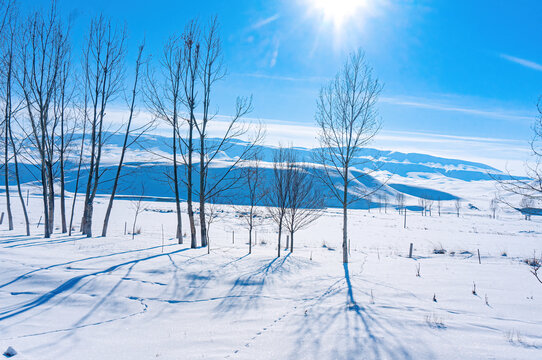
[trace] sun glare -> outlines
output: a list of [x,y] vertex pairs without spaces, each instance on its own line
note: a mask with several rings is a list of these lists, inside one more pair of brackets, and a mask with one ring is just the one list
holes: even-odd
[[357,15],[360,10],[368,5],[366,0],[311,0],[312,5],[314,10],[320,12],[324,19],[324,20],[332,22],[336,28],[339,28],[346,22]]

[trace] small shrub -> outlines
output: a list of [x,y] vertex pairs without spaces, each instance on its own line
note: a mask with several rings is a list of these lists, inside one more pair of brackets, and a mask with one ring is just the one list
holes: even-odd
[[435,248],[433,251],[434,254],[446,254],[447,251],[441,247],[442,248]]
[[427,323],[429,327],[436,329],[445,329],[446,327],[444,323],[444,321],[442,317],[437,316],[433,313],[431,314],[426,316],[426,323]]

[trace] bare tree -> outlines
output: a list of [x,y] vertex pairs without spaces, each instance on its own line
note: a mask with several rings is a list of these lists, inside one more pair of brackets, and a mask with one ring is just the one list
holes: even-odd
[[1,91],[0,95],[4,106],[4,130],[3,128],[4,136],[3,142],[4,148],[4,164],[6,207],[9,230],[13,230],[13,219],[9,183],[10,178],[9,167],[10,158],[9,153],[9,137],[15,111],[12,104],[13,96],[12,92],[13,88],[14,54],[14,42],[16,22],[14,3],[10,0],[6,1],[0,1],[0,14],[1,18],[0,29],[0,51],[1,56],[0,60],[2,65],[0,72],[1,79],[0,81]]
[[534,208],[535,204],[534,199],[530,196],[523,196],[520,202],[519,206],[520,210],[525,217],[525,220],[531,220],[531,216],[533,213]]
[[456,211],[457,217],[461,216],[460,215],[461,204],[462,202],[460,198],[456,198],[454,202],[454,204]]
[[140,231],[136,230],[137,220],[141,212],[145,210],[146,209],[144,205],[143,206],[143,202],[145,191],[144,186],[142,186],[141,189],[141,193],[139,197],[134,201],[132,201],[132,207],[134,210],[134,218],[132,228],[132,241],[136,235],[136,231],[139,235]]
[[194,166],[193,162],[194,154],[194,135],[196,124],[196,111],[198,104],[198,80],[200,61],[200,49],[201,35],[197,21],[192,19],[186,27],[182,37],[183,43],[181,62],[182,63],[181,76],[182,87],[184,93],[182,99],[187,111],[187,116],[185,120],[187,125],[187,130],[186,139],[179,135],[179,139],[182,143],[179,147],[186,172],[187,202],[187,209],[189,220],[191,239],[191,248],[197,247],[196,230],[193,207],[194,184],[193,182]]
[[493,219],[496,219],[496,214],[498,210],[499,206],[498,203],[499,201],[496,195],[490,202],[490,207],[491,215]]
[[106,138],[104,133],[107,128],[105,120],[107,106],[118,94],[122,88],[124,72],[125,30],[115,26],[106,18],[101,16],[91,21],[87,44],[83,56],[83,68],[86,79],[85,83],[90,103],[89,117],[90,133],[90,163],[88,167],[88,177],[87,181],[83,216],[81,225],[82,231],[88,237],[92,237],[92,228],[94,201],[103,171],[100,169],[102,152]]
[[319,191],[314,178],[313,172],[310,167],[299,162],[295,152],[291,148],[286,150],[292,154],[286,157],[287,161],[285,165],[287,190],[287,206],[284,221],[285,228],[290,232],[290,252],[293,252],[294,244],[294,236],[295,232],[309,225],[323,214],[324,206],[324,199],[323,194]]
[[289,196],[288,192],[290,187],[287,167],[289,163],[294,163],[289,159],[292,155],[291,151],[282,146],[275,150],[273,158],[273,173],[267,195],[267,201],[269,205],[268,209],[271,219],[274,221],[278,228],[278,234],[277,257],[280,257],[282,232],[284,224],[284,219],[287,213]]
[[[150,110],[157,118],[162,120],[170,126],[172,137],[171,141],[172,159],[173,176],[165,174],[173,183],[173,187],[175,199],[177,221],[176,234],[179,244],[183,243],[182,223],[180,201],[180,190],[179,186],[180,178],[178,169],[179,165],[178,153],[181,121],[182,97],[182,89],[183,61],[182,38],[177,36],[171,36],[164,46],[160,63],[160,79],[157,79],[153,71],[148,71],[148,75],[146,83],[145,99]],[[195,247],[194,241],[191,247]]]
[[[513,175],[507,170],[507,178],[504,179],[493,176],[498,182],[499,187],[506,192],[520,196],[523,198],[528,197],[537,202],[542,200],[542,97],[540,97],[537,106],[538,114],[532,127],[533,135],[530,142],[532,156],[531,160],[525,164],[525,169],[526,177],[521,178]],[[505,199],[502,195],[498,200],[514,209],[515,205]]]
[[[261,126],[257,126],[253,134],[249,133],[253,125],[242,121],[245,116],[252,111],[252,98],[238,97],[236,103],[234,113],[224,125],[226,129],[215,140],[208,139],[210,126],[216,118],[216,112],[212,112],[211,105],[216,83],[224,78],[226,72],[223,62],[222,47],[219,32],[219,24],[216,17],[210,20],[204,31],[201,48],[199,71],[202,95],[201,108],[202,116],[194,123],[199,139],[199,145],[196,149],[199,153],[199,182],[198,193],[199,197],[200,237],[203,248],[207,245],[206,213],[205,204],[210,199],[219,199],[220,195],[237,186],[241,183],[239,177],[234,175],[234,169],[251,157],[256,145],[260,143],[263,137],[263,132]],[[238,153],[235,159],[214,178],[209,177],[209,167],[217,157],[235,145],[234,140],[244,136],[250,137],[243,147]]]
[[241,177],[245,179],[246,190],[248,197],[247,211],[244,212],[243,217],[248,228],[249,236],[249,249],[248,253],[251,254],[252,250],[252,235],[255,225],[257,217],[261,217],[261,212],[258,207],[262,202],[266,195],[267,189],[264,188],[263,183],[263,173],[261,167],[261,161],[258,155],[256,153],[242,168],[242,173]]
[[403,193],[398,192],[396,195],[396,204],[399,214],[402,214],[405,204],[405,197]]
[[121,154],[118,165],[111,192],[109,201],[104,220],[102,232],[102,236],[106,237],[109,220],[113,206],[116,192],[121,174],[125,156],[127,150],[132,144],[138,140],[140,136],[144,133],[152,126],[152,122],[150,122],[134,129],[132,125],[136,104],[136,99],[139,92],[138,86],[140,75],[140,71],[142,63],[142,56],[144,48],[144,44],[141,44],[138,49],[138,53],[135,68],[134,80],[130,102],[128,119],[126,123],[123,144],[121,150]]
[[[2,91],[0,95],[4,104],[4,149],[5,189],[9,230],[13,230],[13,220],[9,187],[9,182],[10,178],[9,167],[10,157],[14,162],[14,172],[17,189],[25,221],[27,237],[30,235],[30,227],[28,215],[21,188],[18,157],[20,144],[16,146],[13,134],[13,126],[16,121],[15,115],[20,109],[20,105],[13,106],[14,94],[14,73],[16,70],[16,56],[15,49],[17,30],[17,19],[14,1],[9,0],[7,1],[0,1],[0,9],[2,9],[2,20],[0,28],[0,37],[2,41],[2,55],[0,60],[2,65],[0,73],[2,79],[0,82]],[[11,146],[11,158],[9,155],[9,150]]]
[[426,199],[426,214],[429,213],[429,216],[432,216],[432,209],[434,202],[434,200],[430,199]]
[[437,207],[439,218],[441,215],[441,200],[440,196],[437,200]]
[[26,126],[22,127],[23,131],[31,140],[33,147],[30,151],[29,158],[36,157],[31,153],[34,148],[39,153],[39,158],[35,163],[40,169],[42,194],[44,209],[45,231],[44,235],[47,239],[54,229],[54,164],[56,160],[55,144],[57,133],[58,118],[51,116],[52,110],[53,98],[58,86],[61,68],[67,53],[67,35],[54,3],[48,13],[37,12],[29,16],[24,27],[23,35],[24,39],[21,43],[20,56],[21,70],[17,78],[19,85],[22,90],[28,117],[30,133],[25,132]]
[[215,204],[214,199],[210,199],[212,200],[207,203],[207,209],[208,213],[206,217],[207,225],[206,223],[207,229],[207,249],[208,255],[210,252],[210,234],[209,236],[211,226],[219,216],[219,210],[216,203]]
[[[373,75],[373,71],[366,61],[363,53],[359,51],[350,55],[343,68],[337,75],[335,79],[321,89],[317,104],[316,120],[319,128],[319,138],[320,146],[316,153],[316,161],[322,165],[322,171],[319,171],[320,177],[331,193],[340,203],[343,209],[343,263],[348,263],[348,209],[351,204],[366,196],[360,189],[352,188],[355,182],[366,173],[359,168],[357,173],[351,171],[368,161],[359,156],[364,147],[372,140],[380,128],[376,107],[377,98],[382,88],[379,81]],[[339,183],[335,182],[338,177]]]

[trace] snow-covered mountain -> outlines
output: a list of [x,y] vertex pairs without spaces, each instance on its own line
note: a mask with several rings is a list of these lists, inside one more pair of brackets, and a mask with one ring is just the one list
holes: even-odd
[[[462,198],[469,201],[488,200],[494,192],[495,179],[508,177],[504,172],[485,164],[457,159],[452,159],[417,153],[406,153],[368,148],[364,150],[360,156],[366,161],[364,167],[356,170],[361,171],[370,169],[372,173],[361,178],[357,186],[359,190],[378,189],[370,204],[366,201],[358,201],[353,208],[363,208],[378,206],[380,195],[386,195],[388,203],[393,203],[397,193],[403,193],[412,201],[419,197],[435,200],[448,201]],[[147,135],[142,138],[138,145],[131,149],[128,154],[118,195],[128,197],[142,194],[164,201],[171,201],[173,194],[170,178],[172,169],[169,157],[171,139],[163,136]],[[123,139],[122,135],[111,135],[104,153],[102,183],[99,188],[99,194],[109,194],[120,149]],[[228,145],[226,150],[220,153],[210,170],[210,181],[219,177],[241,153],[246,144],[240,140]],[[221,203],[232,203],[241,205],[246,203],[246,194],[243,186],[236,186],[220,195],[215,201]],[[276,146],[259,146],[259,151],[263,164],[264,179],[271,179],[273,156]],[[293,149],[309,171],[322,171],[313,165],[313,149],[297,147]],[[73,159],[67,163],[67,191],[74,192],[77,166]],[[22,181],[26,183],[36,181],[39,169],[27,163],[21,171]],[[328,196],[325,203],[330,207],[337,207],[339,202]],[[240,169],[234,169],[231,178],[242,176]],[[186,199],[186,189],[181,185],[181,197]],[[88,173],[83,168],[81,177],[85,180]],[[329,193],[323,185],[319,185],[323,194]],[[181,177],[186,173],[182,166],[180,171]]]

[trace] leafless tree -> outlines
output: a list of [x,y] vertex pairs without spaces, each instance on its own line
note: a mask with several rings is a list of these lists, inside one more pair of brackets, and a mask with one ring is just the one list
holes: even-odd
[[[18,193],[25,221],[27,237],[30,235],[30,230],[28,214],[22,193],[19,172],[19,164],[18,159],[21,143],[16,145],[13,133],[13,127],[16,122],[15,115],[20,109],[22,103],[17,101],[14,107],[13,100],[18,97],[14,94],[14,74],[17,70],[16,65],[16,43],[19,39],[16,38],[18,31],[17,15],[15,5],[15,1],[8,0],[6,1],[0,1],[0,8],[2,12],[2,21],[0,27],[0,38],[2,42],[1,50],[1,68],[0,75],[2,78],[0,82],[1,90],[1,97],[4,107],[4,161],[6,205],[7,209],[9,230],[13,230],[13,219],[9,185],[10,175],[9,170],[10,160],[13,159],[14,165],[14,174]],[[8,152],[11,147],[11,156]]]
[[267,202],[269,205],[268,210],[271,218],[277,226],[278,230],[277,257],[280,257],[282,232],[284,225],[285,217],[287,213],[289,196],[288,192],[290,187],[287,169],[288,164],[292,164],[294,162],[290,160],[292,153],[289,149],[282,146],[275,150],[273,158],[273,172],[269,188],[267,192]]
[[437,200],[437,207],[439,218],[441,215],[441,201],[440,196]]
[[200,59],[201,35],[198,24],[196,20],[191,20],[186,27],[182,37],[181,76],[181,80],[183,92],[182,100],[186,109],[186,119],[187,129],[185,137],[181,136],[178,137],[182,143],[179,147],[184,165],[187,191],[187,209],[189,220],[191,239],[191,248],[197,247],[196,230],[193,207],[194,184],[193,180],[194,170],[194,135],[196,124],[196,110],[199,102],[198,95],[198,88]]
[[396,204],[399,214],[402,214],[405,204],[405,197],[403,193],[398,192],[396,195]]
[[249,249],[248,253],[251,254],[252,250],[252,234],[256,223],[256,219],[262,215],[259,206],[265,198],[267,190],[264,188],[263,181],[263,173],[261,167],[261,161],[258,154],[255,154],[242,168],[241,176],[245,181],[248,198],[247,210],[244,211],[243,218],[245,221],[248,228],[249,236]]
[[[526,177],[518,177],[511,174],[510,171],[507,171],[507,180],[493,176],[494,179],[498,181],[498,185],[500,189],[507,193],[517,195],[523,198],[527,197],[531,198],[534,202],[538,202],[542,200],[542,96],[537,103],[537,109],[538,113],[536,118],[532,127],[533,133],[530,143],[532,159],[525,164],[525,169]],[[509,201],[502,195],[498,200],[512,208],[515,208],[515,205]]]
[[[54,184],[54,165],[56,161],[55,145],[57,134],[58,118],[51,116],[53,109],[53,98],[57,89],[62,65],[67,55],[68,41],[64,26],[59,16],[54,2],[48,12],[37,12],[29,16],[24,26],[23,35],[24,39],[21,43],[20,56],[21,70],[18,74],[17,79],[23,94],[29,122],[30,133],[26,133],[26,125],[21,128],[31,140],[34,149],[38,152],[39,158],[35,163],[40,167],[41,183],[44,209],[45,231],[44,235],[47,239],[54,229],[54,203],[55,199]],[[34,154],[29,154],[28,158],[34,158]]]
[[426,214],[429,213],[429,216],[432,216],[432,209],[434,202],[434,200],[430,199],[426,199],[426,205],[425,210],[426,208]]
[[520,210],[523,214],[525,216],[525,220],[531,220],[531,216],[533,212],[533,209],[535,205],[534,199],[530,196],[523,196],[520,202],[519,206]]
[[134,218],[132,228],[132,239],[134,239],[136,232],[139,233],[141,232],[136,230],[137,220],[141,212],[145,210],[146,209],[143,203],[144,196],[145,192],[144,186],[142,186],[140,195],[136,200],[132,201],[132,207],[134,210]]
[[136,101],[139,91],[139,87],[138,87],[142,62],[143,61],[142,57],[144,48],[144,44],[141,44],[138,49],[138,53],[135,68],[134,80],[129,107],[129,113],[125,128],[123,144],[121,150],[121,154],[117,168],[104,220],[102,232],[102,236],[106,236],[109,220],[113,206],[114,201],[127,149],[143,135],[152,125],[152,121],[135,128],[132,126],[133,118],[135,115]]
[[73,97],[75,89],[72,79],[71,62],[71,50],[69,45],[66,45],[66,55],[61,60],[59,67],[58,84],[53,94],[53,115],[59,131],[57,135],[58,139],[55,145],[58,156],[58,160],[60,188],[61,227],[62,234],[67,232],[66,208],[65,179],[65,165],[68,154],[68,150],[72,141],[75,129],[75,120],[74,113],[72,109],[73,101]]
[[[320,146],[316,154],[316,161],[322,165],[322,170],[318,172],[322,181],[343,207],[343,263],[348,263],[348,206],[368,195],[352,186],[366,173],[359,168],[355,174],[352,170],[363,165],[369,160],[360,158],[360,153],[374,137],[380,128],[380,124],[376,108],[377,99],[382,87],[375,77],[362,52],[359,51],[350,55],[343,68],[337,75],[335,79],[321,89],[317,102],[316,120],[319,128],[319,140]],[[335,178],[340,180],[340,184],[336,183]]]
[[4,164],[6,207],[9,230],[13,230],[13,219],[9,184],[10,176],[9,168],[10,156],[9,151],[10,147],[9,138],[14,115],[16,110],[13,106],[13,84],[14,60],[14,47],[16,32],[16,17],[14,1],[8,0],[0,1],[0,14],[1,18],[0,27],[0,61],[1,65],[0,72],[1,79],[0,80],[1,93],[0,94],[3,105],[3,118],[4,126],[3,128]]
[[86,189],[83,218],[81,224],[82,232],[88,237],[92,237],[92,229],[94,201],[103,172],[100,167],[103,148],[106,138],[105,131],[107,127],[105,116],[108,104],[117,96],[122,89],[124,72],[125,41],[126,37],[125,30],[114,25],[102,15],[91,21],[86,47],[83,56],[83,71],[86,79],[85,83],[90,103],[89,116],[90,148],[90,162],[88,166],[88,177]]
[[[234,169],[251,157],[256,145],[260,143],[263,137],[263,132],[261,126],[254,128],[251,123],[243,122],[245,115],[252,111],[252,98],[238,97],[236,103],[234,113],[225,124],[225,129],[219,137],[210,141],[209,136],[209,127],[216,118],[216,113],[211,110],[212,100],[216,83],[224,78],[226,72],[223,62],[222,47],[219,32],[219,24],[216,17],[210,20],[203,32],[200,54],[199,76],[201,84],[201,118],[195,121],[195,127],[200,140],[196,150],[199,154],[199,183],[198,192],[199,198],[200,236],[203,247],[207,245],[206,213],[205,204],[210,199],[218,199],[224,193],[241,184],[239,177],[235,175]],[[211,178],[209,174],[209,167],[218,156],[234,146],[234,140],[239,139],[244,136],[249,138],[234,160],[229,163],[227,167],[223,169],[217,177]]]
[[212,200],[207,203],[207,212],[208,212],[206,217],[207,225],[206,223],[207,229],[207,249],[208,255],[210,252],[210,230],[211,226],[219,216],[220,213],[217,205],[214,201],[214,199],[210,199]]
[[496,214],[500,205],[498,205],[499,201],[496,195],[490,202],[490,208],[491,214],[493,219],[496,219]]
[[[175,199],[177,221],[176,234],[179,244],[183,243],[182,223],[180,201],[180,190],[179,185],[180,181],[179,170],[179,149],[182,103],[183,47],[182,37],[176,36],[171,36],[163,47],[160,63],[159,79],[153,71],[149,69],[146,81],[146,86],[145,99],[148,107],[154,115],[154,116],[168,124],[171,128],[172,139],[171,140],[172,158],[167,160],[172,160],[173,176],[166,174],[173,183],[173,187]],[[192,242],[192,247],[195,247],[195,242]]]
[[456,198],[454,202],[454,204],[456,211],[457,217],[461,216],[460,215],[461,204],[462,202],[460,198]]
[[294,236],[295,232],[309,225],[314,221],[321,216],[324,210],[324,197],[316,185],[315,178],[310,167],[299,162],[295,152],[291,149],[287,149],[292,154],[287,157],[287,161],[285,165],[287,189],[287,206],[284,221],[285,228],[289,231],[290,235],[290,245],[289,243],[290,252],[293,252],[294,246]]

